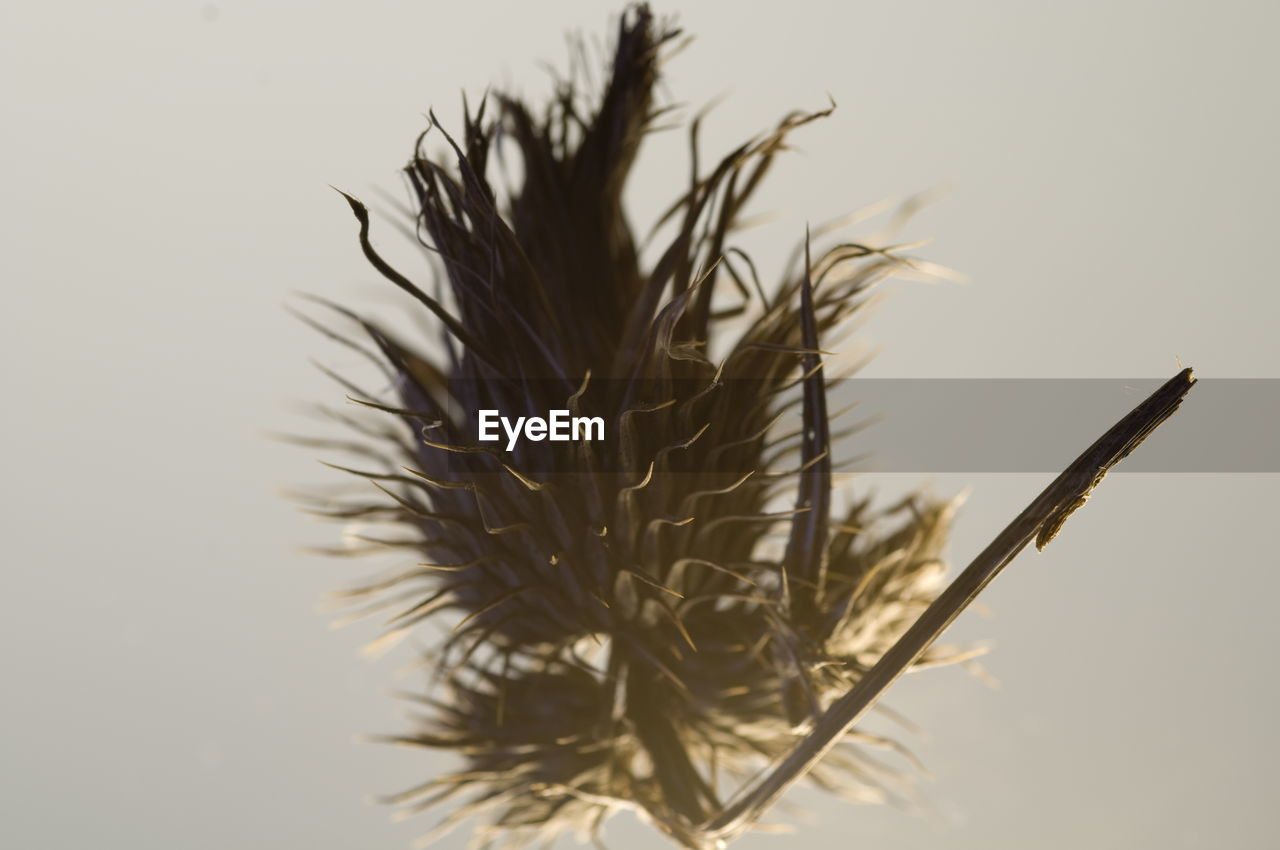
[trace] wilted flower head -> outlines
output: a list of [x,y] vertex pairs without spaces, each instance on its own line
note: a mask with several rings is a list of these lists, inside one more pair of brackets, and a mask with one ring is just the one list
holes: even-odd
[[[592,95],[566,82],[541,110],[506,95],[491,96],[469,113],[455,138],[433,124],[404,170],[417,204],[417,233],[440,273],[434,284],[411,281],[376,253],[366,207],[349,195],[364,253],[382,275],[413,297],[440,331],[439,338],[411,339],[348,311],[393,382],[394,397],[348,390],[384,420],[362,430],[361,451],[380,465],[348,469],[372,480],[367,497],[326,507],[334,517],[390,523],[400,532],[362,535],[366,542],[411,549],[421,564],[348,594],[392,611],[390,634],[403,636],[433,618],[451,629],[432,660],[438,679],[421,701],[421,726],[396,740],[457,752],[466,766],[396,797],[409,810],[456,803],[444,826],[476,813],[488,821],[477,833],[485,841],[518,843],[576,827],[591,836],[611,811],[632,807],[680,842],[718,806],[735,781],[792,748],[817,713],[872,665],[939,592],[950,506],[915,497],[884,511],[862,502],[837,515],[832,502],[832,416],[827,412],[823,341],[862,304],[869,287],[902,266],[898,256],[869,246],[844,242],[805,262],[768,291],[734,238],[745,207],[792,131],[826,112],[791,115],[681,186],[658,231],[672,234],[663,248],[641,251],[624,210],[623,191],[639,148],[661,110],[653,104],[661,50],[675,35],[640,5],[622,17],[607,83]],[[604,440],[481,442],[478,411],[492,409],[513,420],[558,409],[603,420]],[[861,800],[889,797],[884,771],[861,745],[883,743],[855,732],[809,776],[820,785]],[[497,159],[517,163],[514,189],[497,188]],[[426,154],[424,140],[444,138],[451,152],[442,162]]]

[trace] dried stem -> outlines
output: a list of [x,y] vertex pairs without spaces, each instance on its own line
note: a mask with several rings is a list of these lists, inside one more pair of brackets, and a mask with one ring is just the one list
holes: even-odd
[[1165,383],[1080,455],[974,559],[908,630],[848,692],[832,704],[814,726],[813,730],[790,754],[746,785],[715,817],[690,831],[691,846],[716,849],[750,828],[793,784],[802,779],[1001,571],[1033,539],[1041,550],[1056,534],[1068,516],[1083,503],[1112,466],[1125,457],[1176,410],[1195,380],[1189,367]]

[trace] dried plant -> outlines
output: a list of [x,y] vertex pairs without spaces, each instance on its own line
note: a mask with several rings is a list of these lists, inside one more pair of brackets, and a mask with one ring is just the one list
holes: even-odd
[[[697,122],[693,124],[694,173],[655,231],[671,235],[647,266],[624,210],[623,191],[641,143],[662,111],[653,102],[661,55],[675,36],[641,4],[622,17],[607,82],[594,94],[566,81],[541,111],[509,95],[490,96],[468,115],[457,140],[432,123],[404,171],[416,202],[417,235],[440,271],[436,286],[419,286],[387,263],[372,244],[367,207],[347,194],[364,253],[379,273],[415,299],[442,331],[439,339],[406,340],[384,325],[337,307],[368,339],[395,392],[390,398],[345,384],[351,398],[383,417],[376,425],[348,417],[362,439],[341,445],[372,459],[373,468],[339,467],[370,480],[369,496],[321,506],[333,518],[392,525],[390,533],[360,533],[357,549],[406,548],[422,563],[344,594],[368,613],[389,610],[388,641],[441,621],[451,629],[430,658],[435,683],[420,699],[420,727],[393,740],[458,753],[465,765],[393,798],[409,813],[453,803],[441,830],[473,815],[486,821],[475,833],[484,846],[516,845],[573,830],[594,838],[610,813],[630,808],[687,847],[719,846],[754,823],[767,805],[800,776],[853,799],[885,800],[895,787],[868,748],[893,746],[849,726],[905,668],[959,658],[932,639],[1008,558],[940,618],[937,608],[951,505],[916,496],[885,510],[862,501],[836,515],[822,343],[863,303],[869,287],[910,263],[893,251],[845,241],[810,259],[807,237],[799,270],[767,292],[747,255],[733,244],[742,213],[794,129],[828,113],[795,114],[729,153],[704,174],[697,165]],[[605,441],[522,442],[508,452],[476,440],[478,410],[533,416],[558,407],[605,420]],[[1118,453],[1042,505],[1027,535],[1068,511]],[[499,158],[517,163],[516,188],[500,191],[494,178]],[[767,765],[779,765],[725,804],[721,794]],[[424,144],[437,137],[448,143],[445,162],[428,156]],[[893,670],[880,669],[896,645]]]

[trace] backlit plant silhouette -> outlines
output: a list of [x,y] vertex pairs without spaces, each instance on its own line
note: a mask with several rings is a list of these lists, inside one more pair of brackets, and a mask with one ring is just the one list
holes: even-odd
[[[735,239],[744,209],[796,128],[827,113],[793,114],[683,184],[659,226],[668,239],[647,265],[623,206],[624,187],[642,142],[661,112],[654,99],[661,55],[675,36],[640,5],[623,15],[604,89],[588,93],[566,81],[541,109],[501,93],[487,97],[451,136],[433,122],[404,171],[416,202],[416,232],[439,273],[436,281],[411,281],[376,252],[365,205],[348,195],[366,257],[381,275],[410,295],[440,331],[439,338],[409,339],[372,320],[335,307],[360,328],[395,392],[388,396],[346,385],[351,398],[376,411],[375,426],[352,419],[367,463],[342,468],[370,479],[367,496],[322,506],[327,515],[366,524],[357,547],[407,549],[419,564],[345,594],[373,612],[389,612],[389,640],[441,621],[449,632],[430,659],[435,677],[420,702],[420,725],[395,740],[457,753],[465,764],[394,798],[408,811],[452,805],[441,829],[476,815],[481,842],[519,844],[573,830],[594,837],[609,814],[629,808],[687,847],[718,846],[755,822],[774,791],[726,809],[724,796],[757,771],[803,749],[830,712],[922,616],[941,591],[950,505],[915,496],[882,511],[861,500],[837,515],[832,506],[832,418],[827,409],[823,343],[864,301],[868,288],[908,263],[893,252],[846,241],[805,259],[794,274],[766,288]],[[856,800],[890,798],[889,771],[867,752],[890,744],[827,720],[832,732],[778,788],[801,777]],[[522,442],[513,448],[476,441],[477,410],[529,417],[560,408],[604,418],[607,440]],[[957,658],[929,640],[894,670]],[[517,163],[514,188],[498,188],[497,159]],[[449,154],[436,160],[424,148],[433,139],[445,140]],[[1054,503],[1058,523],[1073,505]]]

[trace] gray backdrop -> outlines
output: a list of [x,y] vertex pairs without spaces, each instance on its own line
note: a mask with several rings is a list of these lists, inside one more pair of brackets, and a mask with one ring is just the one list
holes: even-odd
[[[476,95],[491,81],[543,93],[542,59],[563,64],[565,29],[606,33],[606,3],[168,2],[7,4],[0,17],[4,131],[0,336],[4,381],[4,579],[0,605],[0,845],[15,848],[402,848],[432,821],[393,824],[365,795],[397,790],[441,768],[441,759],[356,742],[353,736],[403,728],[389,691],[403,659],[369,664],[356,651],[369,629],[331,632],[314,608],[322,593],[362,574],[361,566],[302,555],[299,543],[332,543],[338,531],[300,517],[277,490],[331,478],[308,453],[267,442],[261,433],[300,427],[294,403],[341,397],[305,360],[344,368],[353,362],[281,311],[294,288],[377,306],[392,303],[359,255],[352,218],[327,183],[379,202],[375,187],[401,192],[395,174],[432,105],[454,118],[461,87]],[[683,3],[680,20],[698,39],[670,65],[669,90],[695,108],[726,94],[705,129],[708,156],[798,108],[840,104],[833,118],[802,131],[756,208],[773,216],[742,240],[773,273],[805,226],[885,198],[949,186],[949,198],[921,214],[907,233],[936,239],[920,253],[969,274],[969,284],[893,284],[858,338],[884,350],[865,373],[879,377],[1164,378],[1185,361],[1205,377],[1277,378],[1277,292],[1269,242],[1277,230],[1276,5],[1262,2]],[[1275,475],[1116,474],[1043,555],[1025,554],[956,627],[957,638],[990,639],[997,691],[957,668],[907,678],[889,700],[930,734],[902,736],[932,770],[926,816],[801,796],[816,816],[795,838],[749,836],[741,847],[1015,848],[1262,847],[1274,841],[1277,690],[1274,679]],[[973,487],[950,551],[963,562],[1050,478],[1044,474],[935,475],[938,493]],[[655,139],[630,195],[642,222],[685,180],[684,138]],[[654,847],[659,840],[622,816],[608,833],[612,847]],[[853,482],[892,493],[927,477],[912,473]]]

